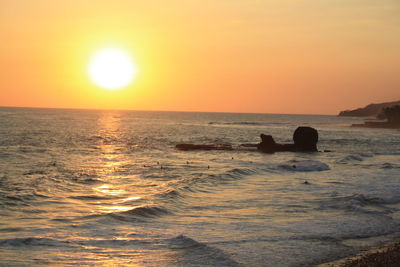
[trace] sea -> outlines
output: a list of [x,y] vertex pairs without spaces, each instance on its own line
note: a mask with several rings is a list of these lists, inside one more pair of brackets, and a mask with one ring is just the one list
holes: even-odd
[[[268,266],[311,266],[355,254],[360,251],[399,239],[400,233],[400,131],[392,129],[373,129],[349,127],[354,123],[362,123],[363,119],[322,115],[257,114],[52,109],[1,107],[0,112],[0,266]],[[278,143],[292,143],[293,132],[299,126],[311,126],[318,130],[319,136],[318,148],[321,152],[305,153],[281,152],[268,155],[239,145],[260,142],[260,133],[272,135]],[[180,151],[174,147],[179,143],[232,145],[234,150]]]

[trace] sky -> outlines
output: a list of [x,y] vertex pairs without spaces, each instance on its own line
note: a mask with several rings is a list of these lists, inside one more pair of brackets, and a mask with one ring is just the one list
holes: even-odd
[[[0,106],[107,109],[225,112],[325,114],[336,114],[341,110],[359,107],[372,103],[400,100],[400,0],[186,0],[149,0],[145,1],[127,0],[1,0],[0,8]],[[118,47],[130,54],[138,69],[136,80],[120,90],[106,90],[93,83],[88,74],[88,64],[93,53],[109,46]]]

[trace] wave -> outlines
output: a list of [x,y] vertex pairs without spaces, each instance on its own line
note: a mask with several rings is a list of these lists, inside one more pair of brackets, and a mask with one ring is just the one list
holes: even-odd
[[36,195],[35,193],[27,194],[20,193],[20,194],[11,193],[9,194],[4,194],[4,195],[0,197],[4,202],[2,203],[4,204],[12,206],[30,206],[33,200],[34,201],[36,199]]
[[97,218],[105,218],[110,217],[117,220],[122,221],[126,221],[130,222],[135,221],[146,221],[146,219],[160,217],[171,213],[170,211],[163,207],[153,206],[141,206],[130,209],[131,210],[120,211],[105,213],[94,215],[85,216],[86,219]]
[[244,176],[253,174],[257,172],[255,169],[241,168],[234,168],[236,169],[229,170],[227,173],[227,175],[232,176]]
[[[237,180],[242,179],[247,176],[259,173],[263,173],[267,170],[260,168],[232,168],[219,173],[195,172],[190,173],[185,179],[179,180],[179,182],[175,184],[171,184],[169,188],[157,193],[153,195],[157,200],[169,202],[172,201],[172,202],[179,201],[185,198],[188,193],[196,193],[200,192],[205,193],[210,193],[215,192],[215,187],[224,185],[228,183],[233,182]],[[176,177],[180,179],[180,176]]]
[[0,158],[5,158],[13,156],[13,154],[4,152],[2,151],[0,151]]
[[163,215],[170,214],[170,213],[166,208],[154,206],[140,206],[142,207],[137,207],[127,211],[119,212],[119,214],[123,214],[137,216],[150,218],[148,217],[158,217]]
[[358,154],[351,154],[344,157],[336,161],[336,163],[343,164],[352,164],[361,166],[366,167],[376,168],[383,169],[395,169],[400,168],[400,165],[395,162],[398,159],[393,160],[394,162],[379,162],[379,160],[364,162],[364,161],[368,160],[365,158],[369,158],[374,157],[374,155],[366,153],[360,153]]
[[85,200],[108,200],[116,198],[114,197],[105,196],[91,195],[77,195],[79,196],[74,196],[68,197],[72,199]]
[[171,189],[164,191],[160,193],[156,194],[156,196],[161,198],[168,199],[173,199],[182,198],[182,194],[177,190]]
[[358,154],[362,157],[374,157],[374,154],[370,153],[360,153]]
[[92,170],[85,170],[75,171],[65,170],[62,172],[68,173],[69,178],[72,182],[82,184],[94,184],[103,182],[100,178],[100,177],[96,171]]
[[175,265],[180,266],[223,266],[241,267],[245,266],[238,262],[233,259],[222,250],[217,248],[195,240],[184,235],[179,235],[179,236],[166,240],[168,248],[171,249],[177,253],[175,263]]
[[384,163],[381,165],[382,170],[383,169],[395,169],[400,168],[400,165],[395,164],[391,163],[386,163],[388,162]]
[[147,240],[141,239],[89,239],[91,240],[79,241],[77,242],[78,244],[87,247],[85,246],[97,247],[108,248],[113,247],[113,248],[117,247],[136,246],[141,246],[144,244],[151,244],[152,242]]
[[361,156],[355,155],[348,155],[350,156],[346,156],[343,160],[344,161],[364,161],[364,160]]
[[337,163],[345,164],[355,162],[359,162],[364,161],[364,157],[363,154],[352,154],[345,156],[345,157],[338,160],[337,159]]
[[354,212],[358,212],[370,214],[381,215],[386,215],[391,213],[393,210],[383,205],[388,204],[395,204],[400,203],[400,198],[395,196],[387,196],[383,197],[370,195],[360,194],[355,194],[347,196],[336,197],[325,199],[320,201],[320,209],[335,209],[346,210]]
[[195,241],[195,240],[184,235],[180,235],[178,236],[167,240],[167,241],[171,246],[172,248],[179,249],[189,248],[193,247],[197,247],[206,246],[205,244]]
[[278,122],[249,122],[244,121],[240,122],[210,122],[207,124],[212,125],[234,125],[251,126],[266,126],[283,125],[288,125],[288,123]]
[[54,247],[67,246],[71,246],[70,242],[66,241],[59,241],[54,239],[46,238],[26,237],[28,238],[22,238],[4,239],[0,239],[0,246],[14,246],[18,247],[23,246],[45,246],[49,247],[56,246]]
[[[193,178],[190,179],[187,186],[181,188],[186,191],[195,192],[199,190],[196,188],[196,185],[207,185],[214,186],[220,184],[224,184],[227,182],[236,180],[256,173],[263,170],[261,169],[239,168],[235,168],[226,171],[226,172],[218,174],[209,174],[205,175],[202,173],[195,173]],[[203,187],[201,192],[205,192]],[[193,184],[195,187],[192,189]],[[189,188],[186,187],[190,186]]]
[[47,173],[43,170],[31,170],[33,171],[24,172],[23,175],[35,175],[39,174],[37,175],[43,175]]
[[279,165],[280,168],[291,171],[304,172],[319,171],[323,171],[330,170],[330,167],[325,163],[319,161],[313,160],[305,160],[301,161],[291,160],[286,163],[282,164]]
[[128,246],[133,245],[138,245],[148,243],[148,241],[137,239],[128,239],[124,240],[112,239],[92,239],[75,241],[63,240],[62,241],[50,238],[25,237],[27,238],[24,238],[0,239],[0,246],[10,246],[14,247],[31,246],[57,247],[78,247],[82,246],[86,247],[88,246],[103,247]]

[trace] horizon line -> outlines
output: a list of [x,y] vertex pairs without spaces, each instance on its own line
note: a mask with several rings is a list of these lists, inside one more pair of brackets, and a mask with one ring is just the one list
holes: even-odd
[[19,108],[24,109],[22,108],[31,109],[50,109],[73,110],[81,110],[104,111],[125,111],[148,112],[174,112],[179,113],[177,112],[186,113],[214,113],[237,114],[259,114],[282,115],[312,115],[333,116],[337,116],[337,114],[328,114],[306,113],[278,113],[256,112],[244,112],[222,111],[198,111],[176,110],[146,110],[128,109],[124,109],[102,108],[104,109],[98,108],[85,108],[63,107],[52,107],[18,106],[6,106],[0,105],[0,108]]

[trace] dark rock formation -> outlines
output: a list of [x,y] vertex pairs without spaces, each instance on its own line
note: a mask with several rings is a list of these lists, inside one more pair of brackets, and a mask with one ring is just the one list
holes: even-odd
[[295,131],[293,137],[294,144],[295,148],[299,150],[300,151],[318,151],[316,145],[318,141],[318,131],[315,129],[311,127],[298,127]]
[[260,144],[256,147],[261,151],[266,153],[283,152],[316,152],[317,151],[318,134],[317,130],[311,127],[298,127],[293,134],[293,138],[294,144],[280,144],[276,143],[271,135],[267,135],[261,134],[260,136],[262,140]]
[[279,145],[277,144],[271,135],[267,135],[261,134],[260,137],[262,141],[258,144],[257,149],[262,151],[266,153],[271,153],[275,152],[278,148]]
[[366,121],[362,124],[354,124],[351,126],[356,127],[379,128],[381,128],[400,129],[400,105],[395,105],[397,106],[388,107],[383,109],[382,114],[381,116],[387,119],[387,121]]
[[391,107],[396,105],[400,105],[400,101],[395,101],[393,102],[387,102],[375,104],[370,104],[362,108],[360,108],[352,110],[341,111],[338,116],[345,116],[364,117],[376,117],[381,116],[382,112],[384,108]]
[[400,105],[395,105],[397,106],[388,107],[383,109],[383,111],[384,115],[388,122],[388,123],[400,125]]
[[293,138],[294,144],[280,144],[276,143],[271,135],[267,135],[261,134],[260,136],[262,141],[258,144],[247,144],[235,145],[235,146],[227,144],[177,144],[176,147],[177,149],[185,151],[198,150],[238,150],[255,151],[255,148],[260,151],[265,153],[284,152],[317,152],[318,133],[316,129],[309,127],[298,127],[293,134]]
[[294,149],[294,145],[292,144],[277,144],[271,135],[267,135],[261,134],[260,136],[262,140],[259,144],[258,143],[257,149],[265,153],[283,152],[286,151],[295,151]]

